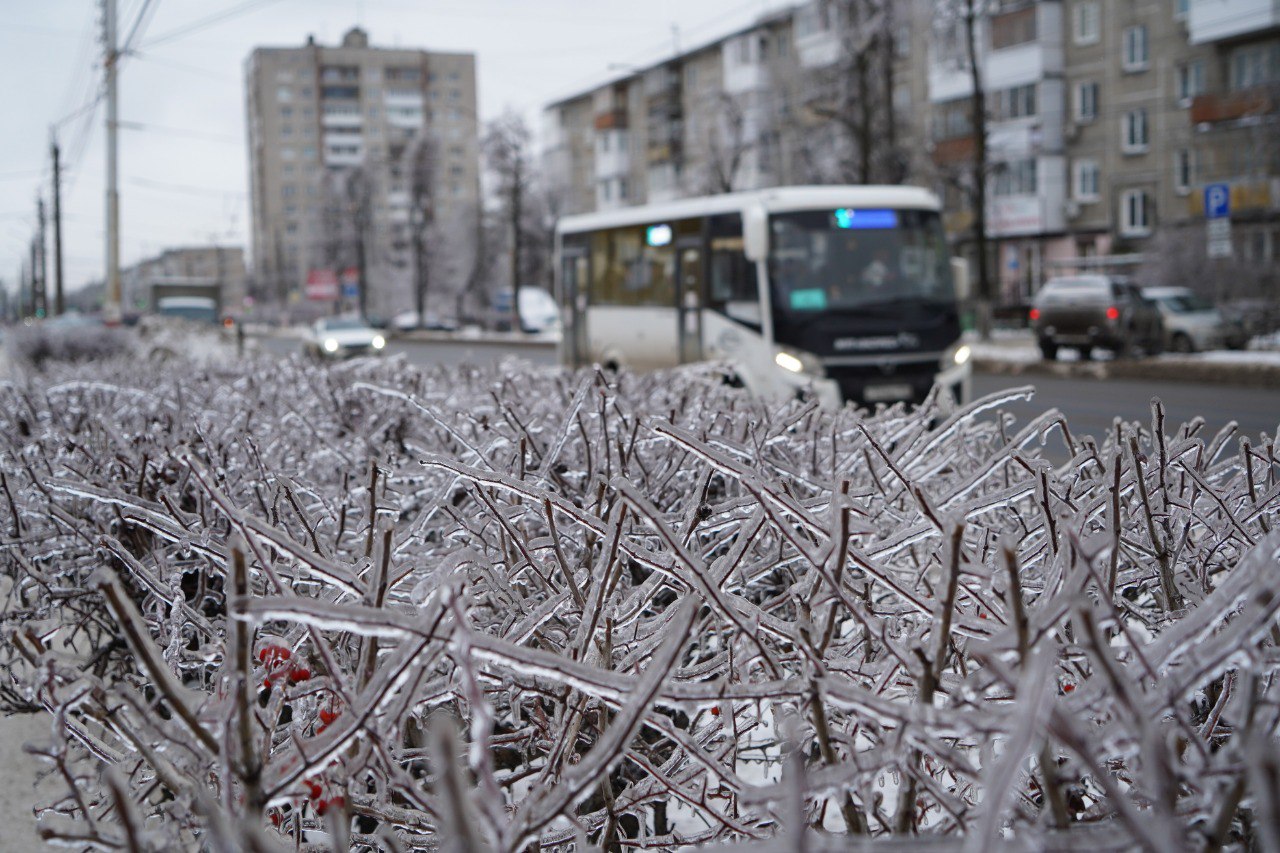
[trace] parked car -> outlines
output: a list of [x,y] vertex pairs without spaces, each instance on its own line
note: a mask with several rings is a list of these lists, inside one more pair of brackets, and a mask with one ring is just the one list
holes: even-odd
[[408,331],[418,329],[436,331],[456,331],[458,327],[457,323],[452,320],[438,317],[430,313],[426,314],[424,318],[420,318],[417,311],[411,310],[396,315],[391,322],[391,327],[398,331]]
[[1116,356],[1132,355],[1137,349],[1149,354],[1162,351],[1163,333],[1158,307],[1143,296],[1140,289],[1123,276],[1094,274],[1055,277],[1049,280],[1035,297],[1029,316],[1042,355],[1047,359],[1055,359],[1060,347],[1072,347],[1078,350],[1082,359],[1090,358],[1095,348],[1112,351]]
[[359,317],[326,317],[318,320],[312,325],[306,347],[307,354],[320,359],[333,359],[365,355],[381,354],[387,344],[383,335]]
[[1145,296],[1155,302],[1161,313],[1166,347],[1172,351],[1184,353],[1222,348],[1230,342],[1243,346],[1244,331],[1242,326],[1229,322],[1211,302],[1185,287],[1149,287],[1142,290]]
[[[560,328],[560,318],[559,309],[554,297],[550,292],[543,288],[525,285],[520,288],[520,308],[522,331],[529,333],[539,333],[558,332]],[[492,306],[495,317],[495,327],[499,330],[506,331],[511,329],[512,293],[511,288],[502,288],[495,293]]]

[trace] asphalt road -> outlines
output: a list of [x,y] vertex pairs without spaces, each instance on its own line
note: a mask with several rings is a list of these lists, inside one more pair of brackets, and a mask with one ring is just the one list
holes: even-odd
[[[557,360],[555,345],[528,339],[527,343],[515,344],[505,341],[489,341],[471,340],[442,343],[426,341],[411,341],[393,338],[387,345],[387,355],[403,354],[410,363],[426,366],[436,365],[485,364],[497,363],[508,357],[517,357],[535,364],[555,364]],[[296,339],[280,337],[258,337],[258,345],[264,350],[282,355],[304,352],[302,342]]]
[[[1205,431],[1211,435],[1231,420],[1237,421],[1241,433],[1255,439],[1262,432],[1275,436],[1280,418],[1280,390],[1126,379],[1106,379],[978,374],[974,375],[974,394],[980,396],[1005,388],[1033,385],[1037,389],[1033,401],[1008,407],[1021,424],[1051,407],[1063,412],[1073,433],[1098,437],[1111,430],[1114,418],[1151,424],[1151,400],[1158,397],[1166,406],[1166,430],[1173,434],[1181,423],[1197,416],[1205,418]],[[414,364],[494,363],[513,355],[538,364],[555,364],[555,347],[532,344],[514,348],[509,344],[474,341],[445,343],[393,340],[388,344],[388,354],[402,353]],[[302,351],[299,340],[266,337],[257,339],[263,349],[283,355]]]
[[1073,433],[1099,436],[1110,431],[1115,417],[1150,425],[1152,419],[1151,404],[1155,397],[1165,405],[1167,434],[1176,433],[1178,426],[1198,416],[1206,422],[1201,434],[1212,435],[1232,420],[1237,422],[1240,433],[1254,439],[1262,432],[1275,436],[1280,418],[1280,390],[1191,383],[1160,382],[1124,379],[1094,379],[974,374],[974,396],[982,396],[1002,389],[1030,385],[1037,389],[1031,402],[1012,405],[1007,408],[1022,423],[1052,407],[1063,412]]

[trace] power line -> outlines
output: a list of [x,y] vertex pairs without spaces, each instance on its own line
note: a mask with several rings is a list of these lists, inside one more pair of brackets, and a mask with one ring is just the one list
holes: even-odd
[[280,0],[245,0],[247,1],[224,11],[211,15],[157,36],[141,45],[141,49],[146,50],[167,42],[186,36],[240,15],[279,1]]

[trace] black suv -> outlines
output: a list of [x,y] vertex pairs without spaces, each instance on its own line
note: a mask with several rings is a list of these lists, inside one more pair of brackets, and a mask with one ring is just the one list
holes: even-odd
[[1163,332],[1161,317],[1155,303],[1143,297],[1139,288],[1125,277],[1113,275],[1083,274],[1051,278],[1036,296],[1029,317],[1043,357],[1052,360],[1062,346],[1077,348],[1083,360],[1090,358],[1093,348],[1108,350],[1119,356],[1133,355],[1136,349],[1151,355],[1162,350]]

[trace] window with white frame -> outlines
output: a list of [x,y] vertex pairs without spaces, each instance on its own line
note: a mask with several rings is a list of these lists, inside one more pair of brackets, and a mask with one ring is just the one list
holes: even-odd
[[1191,100],[1205,91],[1205,68],[1203,60],[1196,60],[1179,64],[1177,68],[1177,89],[1179,101],[1184,104],[1188,104]]
[[1099,196],[1100,169],[1096,160],[1088,159],[1081,159],[1073,162],[1073,197],[1078,201],[1087,202],[1096,200]]
[[1242,90],[1272,83],[1280,82],[1280,43],[1272,43],[1238,48],[1231,54],[1229,69],[1231,90]]
[[1152,214],[1150,197],[1144,190],[1136,189],[1130,189],[1122,192],[1120,196],[1120,234],[1127,236],[1142,236],[1150,234],[1152,225]]
[[1181,194],[1188,194],[1193,186],[1197,181],[1197,152],[1191,148],[1182,148],[1175,151],[1174,166],[1174,179],[1175,189]]
[[1098,42],[1100,37],[1100,4],[1095,0],[1083,0],[1075,4],[1073,36],[1075,44],[1080,45],[1094,44]]
[[1143,25],[1125,27],[1123,34],[1123,51],[1122,64],[1125,71],[1138,71],[1145,70],[1149,64],[1149,47],[1147,26]]
[[996,173],[993,191],[995,196],[1006,196],[1029,195],[1035,194],[1037,190],[1037,163],[1034,157],[1002,164]]
[[1099,84],[1095,81],[1085,81],[1077,84],[1075,90],[1075,117],[1078,122],[1092,122],[1097,116],[1098,110]]
[[1149,132],[1146,108],[1138,108],[1126,112],[1122,118],[1122,150],[1126,153],[1138,153],[1145,152],[1149,146]]
[[995,93],[995,116],[999,120],[1029,117],[1035,116],[1037,111],[1036,98],[1036,84],[1033,83],[1001,90]]

